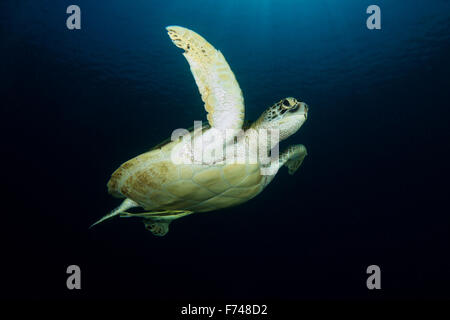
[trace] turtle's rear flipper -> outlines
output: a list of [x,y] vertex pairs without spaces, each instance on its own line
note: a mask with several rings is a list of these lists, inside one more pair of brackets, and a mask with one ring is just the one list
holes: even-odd
[[153,220],[149,219],[143,219],[144,224],[146,229],[150,231],[156,236],[163,236],[167,234],[169,230],[169,226],[171,221],[163,221],[157,222]]
[[193,213],[193,211],[185,210],[167,210],[163,211],[159,211],[138,213],[133,213],[123,212],[119,215],[122,217],[141,217],[147,230],[151,231],[154,235],[159,236],[163,236],[167,234],[169,230],[169,226],[172,221],[176,219],[180,218]]
[[139,206],[137,203],[132,200],[127,198],[121,204],[121,205],[113,210],[108,214],[104,216],[99,220],[92,224],[89,228],[91,228],[96,225],[104,221],[112,218],[119,215],[126,210]]

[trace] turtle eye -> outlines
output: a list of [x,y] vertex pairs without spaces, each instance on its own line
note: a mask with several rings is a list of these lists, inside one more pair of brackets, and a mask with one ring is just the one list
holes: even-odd
[[290,105],[289,101],[286,99],[283,100],[283,105],[289,107]]
[[289,112],[294,112],[299,108],[299,104],[297,103],[294,107],[289,110]]

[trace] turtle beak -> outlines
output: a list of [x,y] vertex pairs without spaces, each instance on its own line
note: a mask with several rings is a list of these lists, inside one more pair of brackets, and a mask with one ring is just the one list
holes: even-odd
[[306,120],[307,118],[307,116],[309,107],[306,103],[302,102],[300,102],[299,113],[302,113],[305,117]]

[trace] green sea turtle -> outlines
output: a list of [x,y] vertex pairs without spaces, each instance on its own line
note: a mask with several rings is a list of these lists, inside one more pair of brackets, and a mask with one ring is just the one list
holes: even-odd
[[[278,157],[274,157],[273,145],[266,143],[262,148],[260,139],[256,148],[252,143],[252,138],[264,131],[269,132],[268,136],[278,136],[280,141],[295,133],[307,119],[308,108],[306,104],[291,97],[283,99],[266,110],[259,119],[250,125],[244,125],[244,101],[238,82],[221,52],[217,50],[202,37],[191,30],[178,26],[170,26],[166,28],[171,39],[177,47],[184,49],[184,55],[189,64],[204,103],[209,124],[204,126],[199,130],[185,131],[181,139],[172,139],[122,164],[112,175],[107,185],[109,193],[120,198],[125,198],[121,205],[93,225],[115,216],[142,218],[147,229],[156,235],[163,236],[168,232],[170,222],[181,217],[194,213],[211,211],[240,204],[251,199],[260,193],[271,181],[281,166],[286,165],[290,174],[294,173],[300,166],[307,153],[303,145],[292,145]],[[215,151],[209,153],[209,158],[196,159],[196,151],[200,150],[200,154],[204,155],[204,150],[212,146]],[[132,207],[141,207],[145,211],[140,213],[126,212]],[[230,160],[223,155],[228,155],[228,151],[220,152],[222,148],[231,151],[235,158]],[[271,161],[263,165],[261,156],[270,157]],[[269,167],[275,170],[262,172]],[[196,147],[199,140],[201,148]],[[230,137],[228,131],[234,132]]]

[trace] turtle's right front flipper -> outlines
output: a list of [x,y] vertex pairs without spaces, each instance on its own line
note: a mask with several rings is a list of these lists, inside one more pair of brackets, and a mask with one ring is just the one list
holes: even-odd
[[288,173],[291,175],[294,174],[301,165],[303,161],[307,154],[306,148],[304,145],[298,144],[300,145],[295,145],[291,146],[286,150],[284,151],[280,157],[280,168],[282,165],[286,165],[288,169]]

